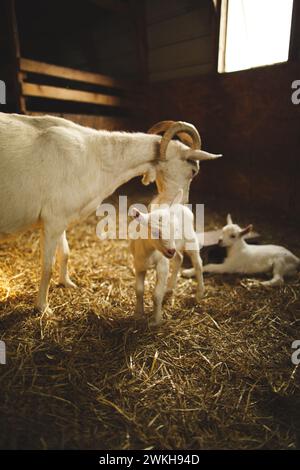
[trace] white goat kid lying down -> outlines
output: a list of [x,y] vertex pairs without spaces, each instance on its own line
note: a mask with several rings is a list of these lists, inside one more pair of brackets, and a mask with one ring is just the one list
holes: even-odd
[[[270,280],[262,282],[255,281],[255,283],[266,286],[274,286],[284,284],[284,277],[295,275],[300,266],[300,259],[284,247],[275,245],[253,245],[245,243],[244,236],[252,230],[252,224],[243,229],[238,225],[233,223],[229,213],[227,216],[227,225],[222,228],[222,235],[219,241],[219,245],[227,248],[227,256],[222,264],[208,264],[203,267],[203,272],[214,273],[238,273],[251,274],[272,272],[273,276]],[[195,275],[194,268],[183,270],[183,277],[190,277]]]
[[[154,308],[153,315],[150,321],[150,325],[157,325],[161,323],[162,319],[162,305],[165,294],[172,292],[176,285],[178,273],[182,263],[184,251],[188,254],[193,264],[197,280],[197,289],[196,298],[198,302],[203,295],[204,289],[202,270],[202,262],[199,252],[199,243],[194,228],[194,216],[190,209],[181,204],[182,200],[182,191],[180,191],[173,201],[170,207],[160,208],[154,210],[147,214],[142,213],[135,208],[133,210],[133,217],[142,225],[141,229],[145,227],[145,236],[148,238],[139,238],[130,241],[130,248],[134,258],[134,263],[136,279],[136,307],[135,312],[137,317],[144,314],[144,283],[147,270],[154,267],[156,270],[156,284],[153,297]],[[169,269],[169,260],[173,259],[173,269],[168,281]]]
[[[51,116],[35,117],[0,113],[0,241],[16,233],[31,227],[40,227],[42,231],[41,245],[42,259],[42,275],[36,306],[41,312],[47,309],[48,290],[56,248],[60,264],[60,282],[67,287],[75,286],[69,278],[67,266],[69,250],[65,232],[68,226],[86,217],[95,210],[104,199],[113,193],[115,189],[135,176],[142,175],[144,185],[156,180],[159,192],[158,201],[171,202],[180,187],[184,189],[184,200],[188,200],[189,186],[195,172],[199,167],[199,161],[219,157],[201,150],[201,139],[195,127],[188,123],[168,121],[162,121],[149,130],[151,134],[99,131],[78,125],[68,120]],[[170,140],[176,135],[184,142]]]

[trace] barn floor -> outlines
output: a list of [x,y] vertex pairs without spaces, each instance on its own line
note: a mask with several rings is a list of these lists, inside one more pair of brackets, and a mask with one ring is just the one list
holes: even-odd
[[[50,295],[53,317],[37,316],[32,309],[39,274],[38,263],[39,246],[36,234],[27,233],[0,247],[0,338],[5,341],[7,349],[7,366],[0,365],[0,447],[45,449],[58,448],[93,449],[129,449],[133,448],[206,449],[300,449],[300,370],[291,363],[291,342],[300,338],[300,275],[279,289],[251,288],[241,284],[240,276],[206,276],[206,296],[199,306],[193,302],[194,280],[180,279],[175,299],[168,302],[165,309],[168,320],[161,328],[150,331],[144,322],[135,323],[132,318],[134,306],[134,279],[126,241],[99,242],[95,233],[96,218],[92,217],[86,223],[71,230],[69,236],[72,253],[70,266],[73,280],[78,284],[78,290],[66,290],[56,286],[57,272],[52,280]],[[284,244],[300,255],[299,230],[295,226],[263,221],[260,215],[253,213],[251,221],[240,219],[242,223],[253,222],[265,240]],[[212,209],[206,212],[206,229],[223,225],[225,212],[218,216]],[[152,276],[147,287],[146,309],[150,313],[150,288],[154,281]]]

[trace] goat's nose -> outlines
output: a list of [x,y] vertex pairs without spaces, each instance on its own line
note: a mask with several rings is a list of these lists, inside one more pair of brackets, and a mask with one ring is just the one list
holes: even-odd
[[173,257],[175,254],[176,250],[174,249],[169,249],[167,250],[169,255]]

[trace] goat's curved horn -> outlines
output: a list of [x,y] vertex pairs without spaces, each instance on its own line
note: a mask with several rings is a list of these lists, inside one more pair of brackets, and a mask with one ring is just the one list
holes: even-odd
[[[150,134],[162,134],[165,132],[172,126],[177,123],[175,121],[167,120],[164,121],[161,121],[157,123],[148,130],[149,135]],[[177,135],[181,142],[188,146],[192,148],[193,144],[193,139],[190,135],[185,132],[178,132]]]
[[196,150],[201,148],[201,139],[199,134],[196,128],[192,125],[184,122],[178,121],[171,126],[164,134],[161,141],[160,150],[160,159],[166,159],[166,155],[167,147],[173,136],[179,133],[179,132],[183,132],[191,136],[192,140],[192,149]]
[[175,121],[169,120],[164,120],[166,121],[161,121],[153,125],[147,132],[150,134],[159,134],[163,133],[176,123]]
[[201,139],[199,134],[196,128],[191,124],[179,121],[178,122],[166,120],[157,123],[148,130],[148,133],[157,134],[164,133],[161,141],[160,150],[160,158],[166,160],[166,152],[168,144],[173,137],[177,135],[182,142],[188,146],[193,149],[201,149]]

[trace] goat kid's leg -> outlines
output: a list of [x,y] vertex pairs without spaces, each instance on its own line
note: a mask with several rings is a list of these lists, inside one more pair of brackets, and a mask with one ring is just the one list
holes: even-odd
[[[204,266],[203,267],[203,273],[207,272],[208,273],[225,273],[227,272],[225,263],[217,264],[215,264],[211,263]],[[196,274],[194,266],[193,268],[186,269],[182,271],[182,276],[186,278],[190,278],[195,276]]]
[[182,270],[182,276],[185,278],[191,278],[195,276],[195,270],[192,266],[192,268]]
[[36,306],[37,310],[43,313],[48,309],[49,313],[51,311],[48,307],[48,294],[49,286],[52,274],[52,270],[54,262],[56,249],[59,238],[62,232],[58,233],[55,229],[45,226],[42,232],[41,237],[41,278],[39,290],[35,306]]
[[144,314],[144,284],[146,272],[144,271],[136,271],[136,300],[135,313],[135,317],[138,317]]
[[169,270],[169,264],[167,259],[164,256],[159,262],[156,267],[156,284],[153,297],[154,311],[149,323],[150,326],[155,326],[159,325],[162,321],[162,304],[164,296],[166,289],[167,281]]
[[192,262],[194,269],[197,282],[197,286],[196,297],[197,302],[201,302],[200,301],[204,293],[204,289],[203,272],[202,260],[201,258],[198,250],[188,250],[187,253],[189,256]]
[[284,280],[285,264],[284,262],[280,260],[281,261],[275,262],[273,269],[273,278],[268,281],[264,281],[260,283],[262,285],[266,287],[270,287],[277,286],[284,284]]
[[262,285],[266,287],[280,286],[280,285],[284,284],[284,280],[282,276],[278,274],[275,274],[273,278],[271,280],[267,281],[260,282],[260,285]]
[[220,274],[224,273],[228,273],[228,271],[225,263],[219,263],[221,264],[213,263],[209,263],[211,264],[204,265],[203,268],[203,272],[212,273],[220,273]]
[[171,294],[175,288],[177,283],[178,273],[183,261],[183,256],[180,252],[176,252],[173,262],[172,271],[170,278],[169,277],[166,293],[166,295]]
[[60,273],[59,278],[59,284],[60,284],[67,288],[77,288],[76,284],[72,282],[69,276],[68,270],[69,248],[68,242],[66,236],[65,230],[60,237],[58,242],[57,251],[57,256],[59,264]]

